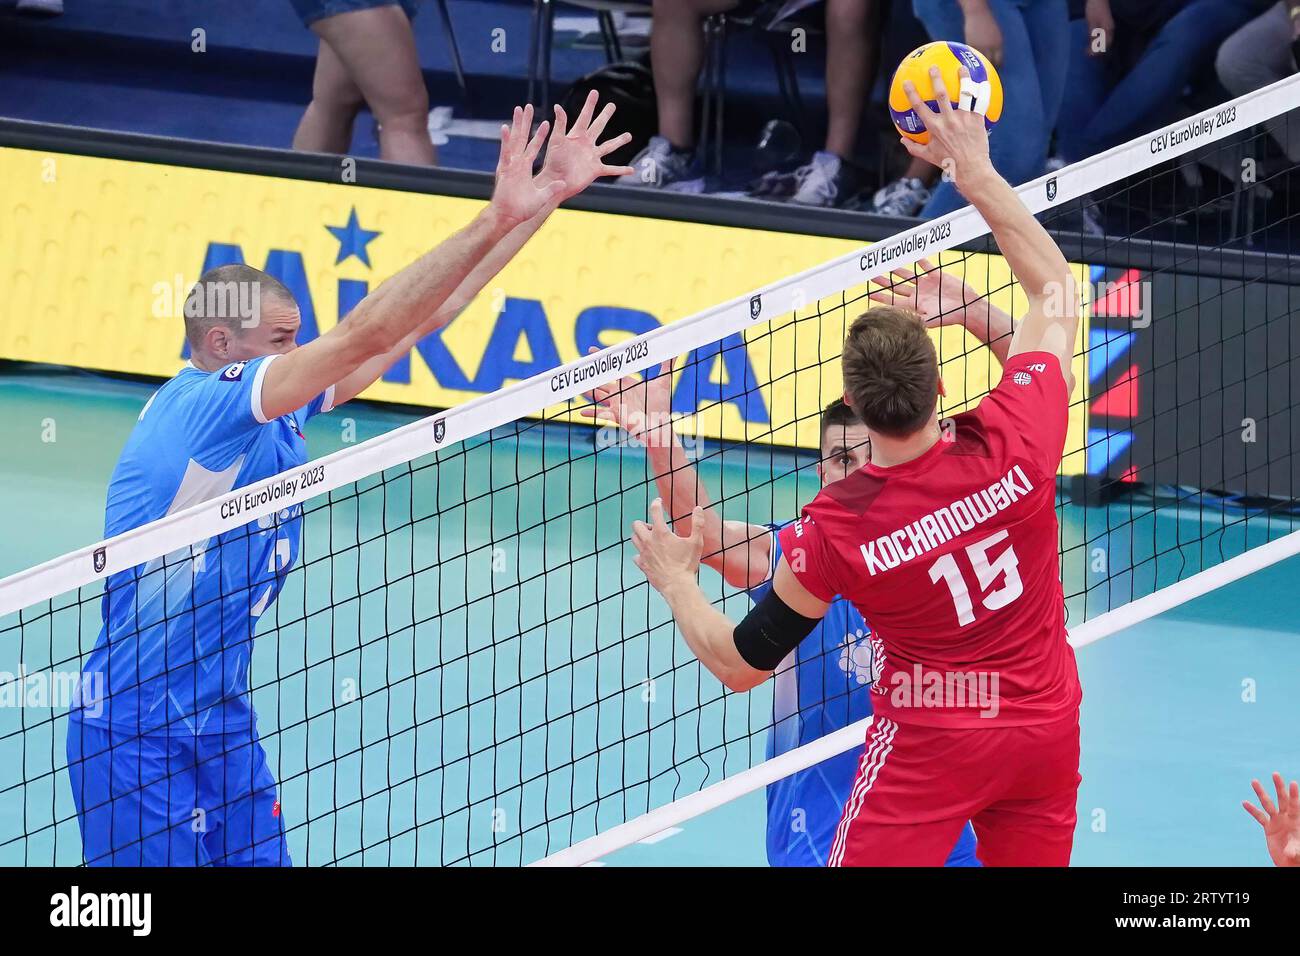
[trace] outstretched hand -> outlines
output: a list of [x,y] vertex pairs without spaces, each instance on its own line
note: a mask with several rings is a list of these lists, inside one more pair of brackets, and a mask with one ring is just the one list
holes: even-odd
[[581,192],[598,178],[609,176],[619,176],[634,172],[630,166],[612,166],[605,163],[604,158],[631,140],[631,133],[625,132],[603,142],[598,142],[615,110],[613,102],[607,103],[597,116],[595,110],[599,99],[597,91],[592,89],[572,126],[568,128],[568,118],[563,108],[556,104],[553,131],[548,144],[542,174],[543,179],[563,183],[562,199],[567,199]]
[[633,522],[632,542],[638,553],[633,558],[633,562],[646,576],[650,584],[662,594],[678,583],[695,581],[703,551],[704,509],[696,505],[691,516],[691,534],[686,537],[679,536],[665,523],[662,500],[656,497],[650,507],[650,525],[638,520]]
[[[630,437],[648,443],[647,436],[666,426],[671,428],[671,396],[673,359],[663,362],[656,377],[628,375],[618,381],[597,387],[586,395],[593,404],[581,408],[579,414],[585,417],[613,423],[624,429]],[[600,351],[594,346],[588,349],[588,355]]]
[[929,133],[929,142],[922,144],[901,136],[903,145],[911,155],[939,167],[960,188],[970,177],[991,169],[985,117],[975,111],[976,91],[967,68],[959,67],[959,108],[954,109],[947,95],[940,70],[936,67],[930,70],[931,85],[936,94],[937,110],[930,107],[921,98],[916,86],[909,80],[902,87],[911,106]]
[[893,269],[890,275],[876,277],[871,280],[872,285],[881,287],[868,293],[868,297],[875,302],[909,309],[920,314],[930,329],[946,325],[964,325],[967,306],[979,300],[979,293],[955,274],[946,273],[924,257],[917,264],[918,268],[902,267]]
[[549,130],[549,124],[544,121],[530,138],[529,134],[533,117],[533,107],[515,107],[511,125],[501,127],[501,150],[497,167],[492,203],[508,222],[518,224],[533,218],[562,196],[565,186],[551,177],[533,176],[533,165]]
[[1276,805],[1270,798],[1259,780],[1252,780],[1252,785],[1262,808],[1256,806],[1250,801],[1243,801],[1243,808],[1264,827],[1268,851],[1273,862],[1280,867],[1300,867],[1300,783],[1294,780],[1286,787],[1283,775],[1275,772],[1272,777],[1277,799]]

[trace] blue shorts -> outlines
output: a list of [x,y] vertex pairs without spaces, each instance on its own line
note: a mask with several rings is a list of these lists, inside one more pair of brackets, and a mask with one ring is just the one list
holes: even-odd
[[308,28],[316,21],[341,14],[384,6],[400,5],[407,16],[412,21],[418,8],[418,0],[291,0],[294,10]]
[[67,747],[69,774],[82,837],[84,858],[90,866],[286,866],[291,865],[274,781],[255,733],[239,733],[181,736],[124,734],[74,718],[70,720]]
[[971,823],[968,821],[963,828],[955,846],[944,864],[945,867],[978,867],[982,865],[976,854],[977,846],[976,837]]

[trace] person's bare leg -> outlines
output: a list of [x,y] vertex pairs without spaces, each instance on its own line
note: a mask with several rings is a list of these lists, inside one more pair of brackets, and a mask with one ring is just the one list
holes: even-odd
[[827,0],[826,15],[827,49],[826,78],[828,126],[825,150],[842,158],[849,158],[854,151],[864,104],[874,78],[879,46],[871,32],[876,28],[876,0]]
[[312,28],[332,50],[362,94],[380,126],[380,155],[384,160],[422,165],[436,165],[436,154],[428,132],[428,94],[421,71],[410,21],[400,6],[393,5],[339,14],[316,22]]
[[928,187],[932,187],[939,177],[940,170],[932,164],[912,157],[902,177],[912,179],[918,179]]
[[705,48],[703,21],[706,17],[730,10],[737,5],[737,0],[654,0],[651,39],[651,58],[657,101],[659,131],[675,148],[684,149],[694,146],[695,136],[693,107],[697,82],[703,63]]
[[294,150],[341,154],[349,152],[355,118],[365,104],[361,91],[350,78],[343,64],[326,42],[320,41],[313,82],[312,98],[296,130],[292,143]]

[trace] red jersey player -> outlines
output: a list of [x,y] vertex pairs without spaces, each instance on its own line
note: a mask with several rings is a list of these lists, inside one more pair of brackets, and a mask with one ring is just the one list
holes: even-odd
[[[984,217],[1028,300],[1028,311],[1017,327],[1000,382],[976,408],[940,425],[935,408],[943,390],[934,346],[917,314],[892,306],[873,307],[851,325],[842,355],[845,398],[866,425],[873,447],[872,463],[825,489],[783,533],[773,589],[737,627],[710,603],[696,584],[703,520],[692,520],[692,537],[678,537],[665,525],[659,501],[651,505],[652,524],[634,523],[635,561],[667,601],[690,648],[734,691],[756,687],[815,625],[837,594],[849,599],[874,626],[879,672],[873,703],[876,715],[835,840],[829,865],[941,865],[967,818],[973,821],[985,865],[1066,865],[1071,852],[1078,782],[1080,688],[1072,649],[1067,645],[1058,557],[1055,482],[1066,434],[1078,313],[1074,277],[1061,251],[990,165],[983,117],[951,107],[943,96],[927,117],[929,144],[904,143],[912,154],[952,170],[956,185]],[[913,108],[929,109],[910,88]]]

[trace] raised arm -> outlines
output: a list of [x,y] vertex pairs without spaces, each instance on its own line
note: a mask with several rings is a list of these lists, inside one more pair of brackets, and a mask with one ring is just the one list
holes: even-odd
[[[455,290],[424,322],[409,333],[394,347],[368,359],[336,383],[334,406],[338,406],[354,398],[379,379],[396,363],[411,352],[423,338],[447,326],[473,299],[491,279],[501,271],[542,225],[558,203],[552,202],[536,215],[511,229],[504,238],[492,245]],[[352,319],[350,314],[344,323]]]
[[261,400],[265,416],[272,419],[296,410],[333,385],[348,378],[370,360],[392,351],[427,323],[490,250],[520,224],[529,220],[555,199],[563,188],[561,183],[542,183],[532,176],[532,165],[549,127],[545,122],[529,141],[532,109],[515,109],[513,125],[504,131],[495,192],[487,206],[466,226],[383,283],[358,304],[345,319],[318,339],[284,354],[268,367],[262,387]]
[[[592,90],[571,128],[564,110],[556,104],[554,127],[547,144],[545,163],[535,182],[544,188],[558,182],[562,189],[529,218],[515,226],[486,252],[454,290],[420,325],[409,333],[394,347],[370,359],[335,386],[335,406],[339,405],[361,393],[410,352],[426,336],[446,326],[459,315],[535,234],[559,205],[582,191],[599,177],[625,174],[631,167],[606,165],[603,158],[630,140],[631,134],[626,132],[603,142],[599,141],[615,111],[614,103],[607,103],[597,116],[598,94]],[[498,165],[497,179],[511,172],[510,168]],[[515,134],[503,128],[503,158],[506,138]]]
[[919,269],[904,267],[895,268],[889,276],[876,277],[870,281],[879,288],[869,293],[869,298],[878,302],[912,309],[923,317],[928,327],[934,328],[947,325],[960,325],[992,351],[1001,364],[1006,364],[1014,330],[1014,323],[1010,315],[993,305],[987,295],[981,295],[952,271],[941,270],[925,258],[918,261]]
[[[923,118],[931,139],[924,145],[901,139],[911,154],[952,172],[957,189],[980,211],[1028,299],[1029,309],[1017,326],[1008,355],[1042,350],[1057,355],[1069,393],[1073,391],[1072,362],[1079,321],[1078,294],[1073,274],[1060,249],[989,162],[988,139],[982,115],[966,110],[954,110],[946,96],[937,96],[938,112],[924,104],[912,83],[904,85],[911,105]],[[942,89],[942,80],[937,68],[930,73],[935,89]],[[963,84],[970,79],[964,66],[959,70]]]
[[768,528],[739,521],[726,521],[712,505],[711,498],[674,430],[671,418],[671,360],[662,364],[657,377],[648,380],[627,376],[612,384],[596,388],[588,396],[594,404],[580,410],[581,415],[615,424],[646,447],[649,466],[662,499],[668,503],[668,518],[679,535],[692,535],[695,509],[700,508],[703,541],[702,562],[721,574],[731,586],[749,590],[766,580],[770,572],[771,534]]

